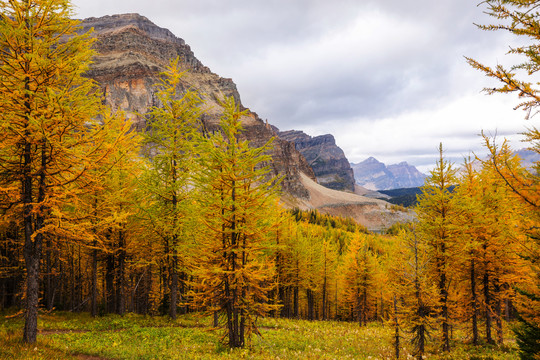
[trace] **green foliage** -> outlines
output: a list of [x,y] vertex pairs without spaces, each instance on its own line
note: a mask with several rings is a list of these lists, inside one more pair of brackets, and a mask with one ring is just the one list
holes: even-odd
[[522,318],[520,318],[520,322],[513,328],[516,338],[516,341],[519,348],[519,354],[521,360],[532,360],[537,359],[537,354],[540,353],[540,327],[533,323],[528,322]]
[[[41,316],[39,327],[44,330],[38,344],[34,346],[24,346],[19,342],[21,318],[0,319],[0,353],[3,359],[79,359],[85,356],[120,359],[231,359],[246,358],[259,360],[274,359],[345,359],[392,358],[393,354],[391,329],[379,323],[373,323],[361,328],[355,323],[328,321],[313,321],[266,318],[261,320],[261,326],[266,330],[264,337],[255,337],[250,348],[230,350],[219,345],[219,335],[204,329],[212,321],[208,318],[198,318],[184,314],[173,322],[166,317],[147,317],[139,315],[128,315],[123,317],[112,315],[94,318],[84,314],[61,312]],[[443,356],[433,347],[429,347],[426,356],[430,359],[462,360],[471,359],[514,360],[518,355],[513,347],[475,347],[457,343],[454,352]],[[466,337],[465,329],[455,328],[455,335],[457,339]],[[411,357],[411,348],[405,345],[402,350],[403,358]]]

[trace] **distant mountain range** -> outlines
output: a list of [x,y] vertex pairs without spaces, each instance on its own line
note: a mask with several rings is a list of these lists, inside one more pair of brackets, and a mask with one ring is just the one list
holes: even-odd
[[417,170],[414,166],[410,165],[406,162],[401,162],[398,164],[386,165],[373,157],[369,158],[359,163],[351,163],[356,183],[361,186],[370,190],[388,190],[393,189],[418,187],[423,185],[426,175]]

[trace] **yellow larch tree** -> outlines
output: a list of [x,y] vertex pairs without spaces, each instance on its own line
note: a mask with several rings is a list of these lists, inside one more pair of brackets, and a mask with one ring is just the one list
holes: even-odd
[[95,155],[92,134],[101,103],[99,90],[93,81],[83,76],[94,52],[90,49],[92,41],[89,35],[77,35],[78,21],[72,20],[73,12],[68,0],[11,0],[0,2],[0,111],[3,117],[0,127],[0,161],[2,168],[2,175],[0,179],[0,193],[16,188],[17,196],[10,199],[10,212],[19,213],[20,224],[24,231],[24,253],[26,273],[26,320],[23,338],[25,342],[32,343],[36,342],[40,267],[44,236],[55,231],[65,211],[65,204],[75,201],[79,187],[72,185],[86,176],[86,172],[98,159],[89,159]]
[[[432,258],[426,241],[420,237],[416,229],[416,224],[412,223],[399,230],[396,236],[396,242],[392,255],[392,262],[387,270],[392,283],[391,290],[393,297],[393,314],[392,324],[395,328],[396,336],[399,336],[400,327],[406,327],[405,332],[411,334],[410,342],[413,346],[413,355],[420,360],[424,358],[431,330],[434,326],[436,313],[438,289],[436,283],[432,281],[430,271]],[[395,338],[396,353],[399,351],[399,337]]]
[[367,325],[369,314],[372,306],[373,292],[375,285],[375,274],[377,270],[377,261],[369,247],[367,235],[355,232],[352,237],[351,241],[346,250],[342,264],[341,274],[342,278],[341,283],[343,294],[342,302],[345,312],[349,314],[349,319],[352,321],[356,320],[361,325]]
[[150,199],[150,206],[145,210],[148,227],[163,246],[160,252],[165,287],[169,290],[164,299],[164,304],[170,317],[175,319],[180,298],[185,297],[185,276],[187,269],[187,248],[191,239],[189,226],[195,213],[192,207],[193,174],[195,173],[197,153],[197,145],[201,142],[200,135],[202,107],[202,100],[196,91],[189,88],[185,91],[181,91],[183,74],[179,58],[175,58],[161,75],[161,81],[157,85],[156,96],[159,104],[151,108],[146,115],[148,124],[144,137],[145,147],[149,164],[146,168],[142,181]]
[[459,287],[457,294],[461,295],[458,300],[461,305],[459,308],[459,317],[463,319],[470,319],[471,325],[472,342],[474,346],[479,344],[479,329],[481,301],[480,272],[480,247],[481,245],[479,237],[483,234],[484,210],[480,203],[479,198],[482,192],[481,180],[475,166],[480,166],[469,158],[464,162],[459,181],[459,185],[456,190],[457,205],[459,209],[458,232],[458,241],[462,250],[462,255],[458,257],[456,266],[459,267],[458,279],[455,284]]
[[198,304],[210,312],[218,311],[220,315],[219,324],[225,331],[223,340],[231,348],[244,347],[252,334],[258,333],[256,321],[258,316],[266,314],[272,307],[268,301],[268,294],[273,285],[274,271],[274,238],[272,234],[276,224],[273,222],[276,204],[276,180],[269,176],[268,162],[271,160],[267,152],[271,143],[259,148],[250,147],[249,142],[240,138],[242,130],[241,117],[246,113],[239,110],[232,97],[222,101],[223,113],[220,123],[222,131],[209,136],[205,151],[201,152],[200,163],[201,172],[197,183],[201,220],[205,225],[197,239],[194,290],[193,295]]
[[[471,58],[467,58],[469,64],[502,85],[496,87],[488,86],[483,90],[489,94],[498,93],[518,95],[518,102],[515,108],[520,108],[525,111],[527,120],[537,115],[540,102],[539,85],[535,78],[540,68],[539,44],[540,36],[540,17],[538,0],[488,0],[481,3],[486,9],[485,13],[492,17],[494,23],[480,26],[480,29],[490,31],[505,31],[519,38],[516,47],[510,47],[508,54],[515,55],[514,59],[519,58],[518,62],[508,67],[498,65],[494,68],[483,64]],[[540,354],[540,278],[540,235],[538,231],[540,218],[539,176],[540,162],[536,162],[531,170],[520,169],[497,160],[498,148],[494,143],[487,144],[495,170],[513,192],[521,199],[524,216],[522,220],[522,228],[529,238],[523,245],[523,256],[529,260],[531,284],[520,289],[520,294],[526,299],[526,306],[519,307],[521,326],[516,328],[517,341],[520,348],[522,358],[532,358]],[[529,144],[529,150],[540,154],[540,132],[537,127],[532,126],[525,131],[526,140]]]
[[442,144],[439,145],[439,158],[434,169],[430,171],[430,175],[422,188],[422,192],[418,197],[418,203],[416,209],[418,220],[417,228],[420,236],[427,241],[431,267],[430,271],[433,277],[433,281],[438,284],[438,312],[441,329],[442,351],[450,351],[450,312],[449,293],[451,282],[451,267],[455,250],[455,237],[456,231],[455,226],[457,214],[457,210],[451,188],[457,182],[456,171],[450,163],[444,159]]

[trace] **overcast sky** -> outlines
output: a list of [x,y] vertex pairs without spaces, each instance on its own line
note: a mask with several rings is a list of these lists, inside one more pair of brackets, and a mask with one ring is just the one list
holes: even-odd
[[465,63],[464,56],[472,57],[490,66],[512,62],[506,52],[516,40],[503,32],[487,32],[477,29],[474,23],[487,23],[492,20],[474,0],[156,0],[77,0],[73,2],[78,18],[135,12],[145,16],[159,26],[167,28],[190,45],[199,60],[222,77],[232,78],[237,85],[244,105],[282,130],[302,130],[312,136],[331,133],[350,161],[358,163],[371,155],[388,164],[406,161],[424,171],[435,164],[438,144],[442,142],[448,158],[459,164],[470,152],[483,153],[480,131],[510,138],[515,148],[525,147],[518,140],[518,134],[538,120],[525,121],[523,110],[512,110],[518,101],[507,95],[488,96],[480,92],[483,88],[498,85]]

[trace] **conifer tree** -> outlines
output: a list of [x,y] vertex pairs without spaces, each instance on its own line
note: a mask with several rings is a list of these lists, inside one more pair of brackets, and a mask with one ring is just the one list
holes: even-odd
[[94,120],[100,109],[99,91],[91,80],[81,75],[86,71],[93,53],[90,48],[92,42],[89,35],[77,35],[78,22],[70,19],[73,13],[68,0],[14,0],[0,2],[0,112],[3,118],[0,124],[0,156],[1,176],[0,193],[17,187],[19,195],[11,199],[10,212],[18,212],[24,232],[24,253],[26,272],[26,320],[23,338],[25,342],[32,343],[36,341],[40,267],[44,235],[54,232],[57,224],[53,219],[61,219],[65,203],[74,201],[77,197],[77,187],[67,185],[80,181],[96,159],[88,159],[95,154],[90,148],[96,144],[90,133],[94,127]]
[[[394,305],[395,322],[402,323],[408,328],[407,332],[411,334],[411,342],[414,346],[413,354],[416,359],[423,359],[425,354],[430,332],[434,324],[434,310],[436,306],[437,289],[429,274],[431,260],[426,241],[418,236],[416,225],[412,224],[398,231],[396,248],[392,254],[392,261],[388,270],[391,278],[393,295],[401,300]],[[396,309],[399,305],[402,309],[400,318]]]
[[[84,244],[91,252],[92,273],[91,278],[91,316],[97,316],[98,294],[98,259],[100,254],[105,253],[112,257],[116,251],[119,259],[119,284],[121,288],[125,288],[125,275],[126,227],[130,219],[136,213],[136,207],[132,200],[136,185],[136,180],[142,168],[142,163],[138,159],[140,148],[141,138],[136,132],[130,130],[130,123],[121,112],[113,114],[106,112],[100,121],[101,130],[105,135],[102,140],[104,145],[100,151],[108,153],[103,155],[103,160],[92,170],[93,176],[92,191],[85,197],[86,201],[83,207],[76,209],[80,217],[87,216],[92,237]],[[117,313],[123,313],[125,291],[119,290]],[[111,238],[114,233],[118,238],[118,246],[114,246]]]
[[343,277],[342,284],[344,292],[344,302],[349,311],[350,319],[358,321],[360,325],[367,325],[368,316],[370,309],[369,300],[372,296],[372,290],[374,286],[374,281],[376,265],[376,261],[368,246],[367,235],[355,233],[344,257],[342,275]]
[[418,203],[416,209],[418,217],[418,227],[419,233],[427,242],[431,259],[433,281],[438,284],[438,305],[439,321],[441,322],[442,346],[443,351],[450,351],[450,332],[449,291],[451,276],[450,268],[455,247],[455,223],[457,211],[451,188],[456,182],[456,170],[443,158],[442,143],[439,147],[439,158],[434,169],[430,171],[430,175],[422,188],[422,192],[418,197]]
[[471,320],[471,327],[472,341],[473,345],[479,345],[480,297],[480,243],[479,238],[483,232],[484,210],[479,201],[479,197],[482,191],[480,177],[474,167],[474,163],[469,159],[464,163],[459,185],[456,190],[456,197],[458,201],[459,213],[459,218],[458,223],[463,225],[459,227],[458,233],[460,245],[463,250],[463,255],[459,257],[458,264],[460,268],[461,281],[457,281],[458,284],[466,284],[463,291],[457,291],[462,294],[462,307],[463,317]]
[[[537,9],[539,4],[537,0],[488,0],[481,3],[487,8],[486,13],[494,18],[494,24],[479,26],[483,30],[499,30],[506,31],[520,38],[519,46],[510,48],[509,53],[521,56],[522,61],[508,68],[500,65],[493,68],[480,63],[473,59],[467,58],[470,65],[502,84],[499,88],[490,86],[484,89],[488,94],[499,93],[513,93],[518,95],[520,101],[516,107],[526,111],[526,118],[530,118],[537,114],[540,103],[539,87],[534,77],[540,68],[539,44],[540,36],[540,15]],[[496,171],[510,189],[521,199],[525,215],[522,227],[529,239],[523,255],[529,261],[531,268],[530,273],[535,285],[521,288],[520,292],[526,300],[527,306],[520,307],[520,319],[524,330],[517,333],[522,359],[532,358],[540,354],[540,320],[540,270],[540,235],[538,231],[540,219],[539,177],[540,163],[536,162],[530,172],[497,160],[498,147],[491,143],[487,143],[491,156],[491,160]],[[525,132],[526,140],[530,145],[529,149],[540,154],[540,131],[533,125]]]
[[163,245],[160,261],[165,265],[165,278],[169,288],[168,299],[169,317],[176,319],[179,291],[184,285],[179,278],[186,277],[178,272],[186,271],[186,258],[189,228],[188,224],[192,219],[194,212],[190,209],[192,205],[191,192],[196,163],[197,146],[199,134],[202,101],[196,91],[188,89],[180,95],[179,91],[182,86],[183,73],[180,68],[179,58],[175,58],[162,75],[156,95],[159,105],[152,108],[147,115],[148,123],[144,138],[150,164],[144,176],[143,182],[152,202],[146,213],[149,226]]
[[335,241],[330,237],[332,233],[329,228],[325,228],[326,232],[331,234],[325,236],[322,240],[322,249],[321,253],[322,279],[321,290],[322,294],[321,313],[322,320],[327,320],[330,316],[331,293],[333,281],[336,277],[337,261],[337,251]]
[[195,265],[195,290],[194,294],[196,301],[210,312],[218,311],[220,315],[219,325],[225,329],[223,340],[230,348],[244,347],[252,334],[258,333],[256,321],[257,317],[266,314],[272,307],[268,302],[268,294],[273,284],[274,268],[273,270],[272,230],[277,225],[273,222],[276,203],[276,180],[268,176],[268,162],[272,159],[265,153],[269,150],[270,142],[260,148],[249,147],[249,142],[240,138],[242,129],[241,117],[247,113],[239,110],[232,97],[226,99],[222,104],[224,112],[220,122],[222,132],[211,135],[207,140],[205,151],[201,152],[200,163],[201,172],[197,182],[201,219],[205,226],[197,240],[197,261]]

